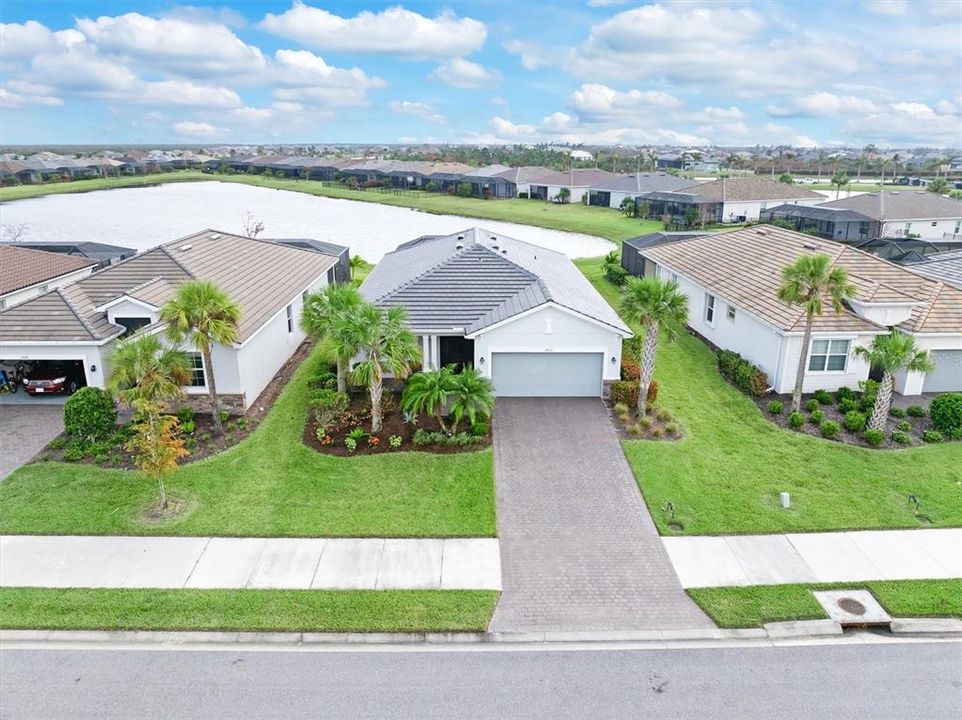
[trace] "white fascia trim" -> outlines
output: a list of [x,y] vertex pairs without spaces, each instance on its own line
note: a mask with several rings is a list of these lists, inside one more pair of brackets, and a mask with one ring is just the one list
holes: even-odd
[[0,351],[7,346],[26,346],[49,347],[78,346],[92,347],[103,346],[115,338],[112,337],[102,341],[53,341],[45,340],[23,341],[0,341]]
[[153,312],[159,311],[158,307],[145,302],[126,294],[120,296],[99,306],[96,306],[94,309],[100,312],[105,312],[110,308],[125,301],[130,302]]
[[249,336],[241,343],[233,343],[233,347],[239,349],[244,347],[252,340],[269,324],[280,315],[285,312],[287,307],[295,302],[305,291],[309,291],[312,285],[322,278],[326,280],[328,270],[336,264],[336,259],[328,266],[327,266],[321,274],[317,276],[306,286],[280,308],[276,313],[271,316],[264,322]]
[[508,324],[514,321],[548,308],[553,308],[577,318],[584,320],[599,327],[618,334],[625,338],[633,337],[634,333],[626,331],[557,303],[553,301],[548,301],[537,306],[485,327],[469,334],[465,334],[465,338],[474,339],[478,336]]

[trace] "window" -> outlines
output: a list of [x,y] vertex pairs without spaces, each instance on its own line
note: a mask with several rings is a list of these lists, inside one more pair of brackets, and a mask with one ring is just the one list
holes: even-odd
[[912,223],[908,222],[904,224],[904,233],[906,236],[910,234],[911,230],[911,224]]
[[328,284],[334,284],[336,279],[335,265],[327,270],[327,280]]
[[286,308],[286,315],[288,332],[291,333],[293,332],[293,306],[289,304]]
[[957,220],[955,224],[954,231],[955,234],[959,234],[962,229],[962,220]]
[[709,325],[714,325],[715,301],[715,296],[706,293],[705,300],[705,322]]
[[808,370],[812,372],[842,372],[846,371],[850,340],[813,340],[809,358]]
[[188,359],[191,371],[191,380],[189,384],[190,387],[206,387],[205,371],[202,354],[198,353],[188,353]]
[[932,221],[931,223],[931,227],[937,227],[938,223],[937,221]]
[[122,326],[126,328],[125,337],[130,335],[137,331],[137,330],[150,324],[151,321],[149,317],[114,317],[114,323]]
[[734,322],[736,315],[736,308],[732,305],[727,305],[727,320]]

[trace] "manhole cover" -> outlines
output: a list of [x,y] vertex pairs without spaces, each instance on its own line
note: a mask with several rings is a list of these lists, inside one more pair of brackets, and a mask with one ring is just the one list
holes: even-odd
[[847,597],[839,599],[837,603],[840,608],[846,612],[853,615],[858,615],[860,616],[865,614],[866,610],[865,606],[860,602],[852,598]]

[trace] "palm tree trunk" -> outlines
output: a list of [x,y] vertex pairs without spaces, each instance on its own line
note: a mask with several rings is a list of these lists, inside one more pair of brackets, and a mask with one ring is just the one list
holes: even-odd
[[347,361],[342,358],[337,358],[337,391],[340,393],[347,393],[346,370]]
[[796,379],[792,399],[791,412],[799,412],[801,407],[801,401],[804,379],[811,340],[813,316],[807,316],[803,338],[803,342],[796,375]]
[[644,417],[647,413],[647,395],[652,380],[655,363],[658,338],[658,324],[655,322],[645,328],[645,336],[640,361],[640,373],[638,407],[638,415]]
[[876,430],[884,430],[889,413],[894,389],[894,376],[888,372],[884,372],[882,379],[874,406],[873,411],[868,423],[869,428]]
[[382,407],[383,379],[380,370],[376,369],[370,387],[370,392],[372,411],[372,434],[379,433],[382,429]]
[[220,435],[224,435],[224,429],[220,418],[214,374],[211,354],[209,350],[203,352],[206,374],[205,378],[208,389],[212,416],[214,425],[216,430]]

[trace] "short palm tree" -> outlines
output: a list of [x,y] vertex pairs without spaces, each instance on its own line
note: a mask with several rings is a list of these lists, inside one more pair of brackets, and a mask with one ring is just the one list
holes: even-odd
[[303,311],[300,322],[302,329],[311,337],[324,343],[328,352],[334,357],[337,367],[337,391],[343,393],[347,392],[347,366],[356,351],[343,337],[336,337],[333,332],[337,326],[336,320],[357,308],[363,300],[355,286],[344,284],[330,285],[315,293],[310,294],[305,298]]
[[843,187],[847,187],[850,183],[850,180],[846,172],[842,171],[836,171],[831,178],[831,185],[836,188],[836,199],[839,198],[840,191]]
[[453,420],[452,433],[456,433],[460,422],[465,419],[472,425],[480,418],[488,418],[493,410],[495,400],[492,381],[473,368],[465,368],[461,373],[453,375],[453,386],[451,393],[449,412]]
[[645,334],[639,358],[640,376],[638,411],[643,417],[646,413],[647,396],[654,372],[659,330],[663,331],[667,340],[673,341],[688,319],[688,297],[680,292],[676,281],[665,280],[655,277],[637,278],[633,277],[628,279],[622,292],[621,311],[628,319],[641,325]]
[[212,357],[212,350],[215,343],[226,346],[236,342],[238,335],[238,325],[241,313],[239,308],[222,289],[211,281],[191,280],[179,286],[173,298],[161,307],[160,318],[167,326],[166,334],[169,340],[177,346],[187,342],[201,353],[206,371],[205,378],[210,398],[211,410],[215,427],[220,434],[224,432],[220,417]]
[[791,411],[796,413],[800,410],[802,392],[811,339],[814,317],[822,315],[825,299],[830,302],[836,314],[841,314],[844,300],[853,298],[856,294],[856,287],[850,283],[845,268],[834,266],[831,258],[826,254],[803,255],[782,270],[782,282],[777,292],[777,298],[790,305],[803,307],[806,317],[802,346],[797,369]]
[[930,372],[934,366],[926,351],[919,348],[913,336],[894,330],[889,334],[876,336],[869,347],[861,346],[855,348],[855,353],[868,361],[871,367],[881,369],[883,374],[871,417],[868,422],[869,428],[877,430],[884,430],[886,421],[889,414],[896,373],[900,371]]
[[170,348],[163,344],[156,335],[141,335],[118,341],[109,358],[110,375],[107,380],[107,388],[125,406],[132,407],[137,403],[156,403],[179,399],[183,394],[183,387],[190,382],[191,372],[186,353]]
[[335,323],[335,334],[344,338],[365,357],[355,365],[352,374],[354,381],[369,388],[372,410],[372,433],[379,433],[382,428],[382,405],[383,381],[386,373],[390,372],[395,378],[406,378],[415,363],[420,359],[420,348],[406,321],[406,312],[402,306],[395,306],[384,311],[368,303],[362,303],[358,308]]
[[454,388],[454,373],[451,365],[436,370],[426,371],[416,373],[410,377],[405,386],[401,401],[401,407],[405,412],[420,413],[426,413],[436,417],[442,430],[447,433],[449,429],[444,420],[444,414],[449,397]]

